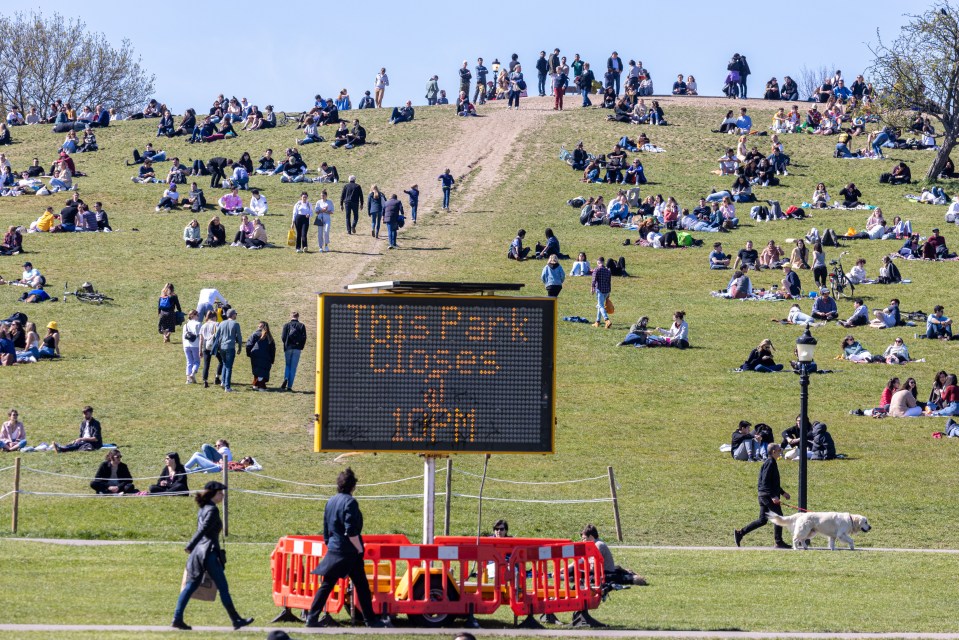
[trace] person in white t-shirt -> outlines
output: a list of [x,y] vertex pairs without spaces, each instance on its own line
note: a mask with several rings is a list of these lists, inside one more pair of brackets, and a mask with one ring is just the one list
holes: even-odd
[[249,202],[249,206],[245,209],[245,213],[257,216],[266,215],[268,209],[266,196],[260,194],[259,189],[253,189],[251,192],[251,198]]
[[320,198],[315,205],[316,218],[314,223],[317,228],[317,242],[321,252],[329,252],[331,215],[334,211],[334,207],[333,203],[328,197],[327,191],[323,190]]
[[198,313],[195,309],[189,311],[186,322],[183,323],[182,334],[182,343],[186,359],[186,384],[196,384],[196,375],[200,365],[200,323],[198,319]]
[[42,276],[38,269],[34,268],[31,262],[25,262],[23,265],[23,272],[21,278],[21,282],[35,288],[45,283]]
[[389,80],[385,68],[381,68],[380,73],[375,77],[374,84],[374,99],[376,108],[382,108],[382,103],[384,95],[385,89],[389,84]]
[[224,305],[228,303],[227,301],[217,289],[213,288],[205,288],[200,291],[197,307],[199,317],[205,318],[208,311],[214,310],[215,303],[219,302]]

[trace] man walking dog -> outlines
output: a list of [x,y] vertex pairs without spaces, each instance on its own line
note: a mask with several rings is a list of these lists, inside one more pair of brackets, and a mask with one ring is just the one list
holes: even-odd
[[[759,473],[758,484],[758,498],[760,509],[760,517],[742,529],[737,529],[733,532],[737,547],[741,546],[742,539],[750,532],[767,524],[767,511],[782,516],[780,495],[788,500],[791,496],[781,488],[780,476],[776,460],[781,456],[781,446],[775,443],[769,445],[767,452],[767,458],[763,463]],[[774,531],[775,547],[781,549],[791,549],[790,545],[786,544],[783,539],[783,527],[776,525]]]

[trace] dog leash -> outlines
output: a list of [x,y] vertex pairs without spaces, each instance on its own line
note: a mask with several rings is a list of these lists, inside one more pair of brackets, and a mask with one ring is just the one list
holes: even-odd
[[781,501],[781,504],[798,511],[807,513],[810,512],[806,509],[801,508],[797,506],[784,502]]

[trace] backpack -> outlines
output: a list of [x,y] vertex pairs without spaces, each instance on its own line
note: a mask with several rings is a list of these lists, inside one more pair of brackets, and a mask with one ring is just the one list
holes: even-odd
[[162,311],[170,311],[173,307],[171,299],[167,296],[163,296],[159,298],[158,308]]
[[678,231],[676,234],[677,238],[677,242],[679,246],[683,246],[685,247],[692,246],[694,242],[692,235],[685,231]]
[[890,183],[891,175],[890,173],[882,173],[879,178],[879,182],[885,184],[886,184]]
[[520,91],[524,91],[527,89],[527,85],[525,81],[526,80],[521,79],[516,81],[517,86]]
[[826,229],[822,235],[821,244],[825,247],[835,247],[839,246],[836,238],[835,233],[832,229]]

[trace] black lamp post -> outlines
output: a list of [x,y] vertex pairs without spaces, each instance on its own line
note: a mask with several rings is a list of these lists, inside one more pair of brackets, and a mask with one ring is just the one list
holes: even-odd
[[804,512],[807,508],[807,457],[809,425],[808,412],[808,400],[809,374],[814,362],[814,354],[817,341],[811,334],[807,325],[804,333],[796,340],[801,390],[800,399],[801,404],[800,411],[800,445],[798,505]]

